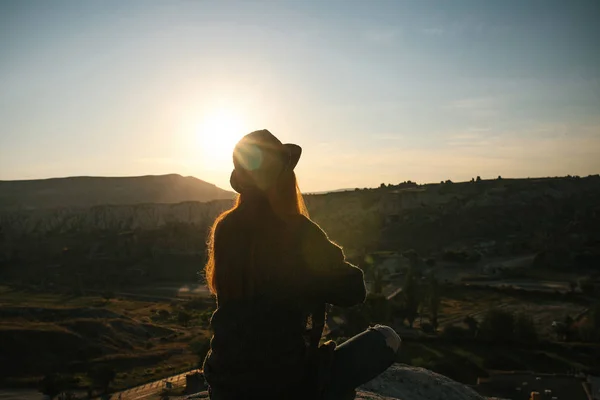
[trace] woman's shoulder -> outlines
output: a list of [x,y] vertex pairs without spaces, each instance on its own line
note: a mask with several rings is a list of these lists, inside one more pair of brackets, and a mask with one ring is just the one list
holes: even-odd
[[239,214],[235,208],[219,216],[214,227],[215,233],[219,232],[223,232],[232,230],[239,229],[240,221]]
[[322,240],[324,239],[329,240],[326,233],[324,231],[316,222],[312,220],[308,217],[303,215],[298,215],[294,222],[301,235],[306,239],[311,240]]

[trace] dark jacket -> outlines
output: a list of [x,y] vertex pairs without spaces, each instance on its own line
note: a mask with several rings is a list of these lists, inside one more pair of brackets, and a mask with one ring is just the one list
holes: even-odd
[[[214,391],[220,393],[219,398],[243,399],[252,398],[252,392],[261,398],[300,398],[302,391],[309,394],[315,387],[314,377],[309,367],[311,315],[326,303],[342,306],[351,306],[364,301],[366,293],[362,271],[346,262],[341,248],[330,241],[320,227],[307,218],[300,215],[297,219],[260,234],[250,231],[245,234],[267,235],[254,241],[253,250],[242,254],[231,254],[238,263],[251,262],[244,254],[251,254],[255,264],[252,268],[265,278],[255,283],[252,293],[242,298],[228,299],[218,298],[218,307],[211,319],[212,334],[211,349],[204,363],[204,373],[207,381]],[[215,234],[215,248],[219,239],[218,230]],[[320,325],[324,321],[313,321]]]

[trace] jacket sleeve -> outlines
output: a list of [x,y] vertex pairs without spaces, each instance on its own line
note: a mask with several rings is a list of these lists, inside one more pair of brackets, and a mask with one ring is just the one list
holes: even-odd
[[363,272],[358,268],[346,262],[342,249],[337,245],[329,240],[324,231],[307,217],[303,224],[301,239],[301,252],[308,277],[306,290],[311,292],[312,298],[326,303],[341,306],[350,306],[364,302],[366,294]]

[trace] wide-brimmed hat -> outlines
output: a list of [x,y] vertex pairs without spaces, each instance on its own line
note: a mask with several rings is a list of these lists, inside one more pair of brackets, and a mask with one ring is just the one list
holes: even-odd
[[293,170],[299,161],[303,149],[295,144],[288,143],[284,144],[268,130],[264,129],[246,134],[236,145],[233,152],[233,159],[234,167],[230,179],[231,186],[236,192],[241,193],[246,190],[259,189],[264,191],[276,183],[280,175],[285,171]]

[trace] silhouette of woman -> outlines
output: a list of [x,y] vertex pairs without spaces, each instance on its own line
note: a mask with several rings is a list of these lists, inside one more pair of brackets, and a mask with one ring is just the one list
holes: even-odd
[[301,154],[301,147],[291,144],[283,144],[266,129],[245,135],[236,145],[233,155],[234,169],[229,183],[239,195],[233,208],[221,214],[213,224],[208,244],[209,257],[205,270],[208,287],[217,299],[217,308],[211,319],[212,337],[210,350],[204,362],[204,373],[212,400],[270,399],[354,399],[356,387],[376,377],[393,363],[401,341],[393,329],[380,325],[374,326],[336,347],[332,341],[319,345],[324,327],[325,305],[351,306],[364,301],[366,293],[362,271],[346,261],[341,248],[330,241],[321,228],[309,219],[294,171]]

